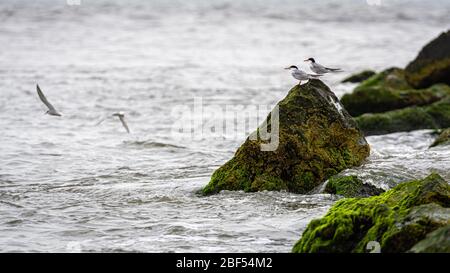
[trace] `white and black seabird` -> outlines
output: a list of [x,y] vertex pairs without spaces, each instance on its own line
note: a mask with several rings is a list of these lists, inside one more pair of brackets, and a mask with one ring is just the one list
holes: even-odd
[[126,131],[128,132],[126,133],[130,133],[129,127],[128,126],[125,120],[125,113],[123,112],[115,112],[117,113],[113,113],[113,114],[102,119],[96,124],[97,126],[101,124],[104,121],[109,118],[118,117]]
[[320,77],[322,75],[313,74],[309,74],[299,69],[298,68],[297,66],[293,65],[291,66],[284,69],[286,69],[290,70],[292,76],[296,79],[300,81],[299,84],[300,85],[302,81],[307,81],[310,79],[312,79]]
[[41,100],[47,107],[49,110],[44,114],[48,114],[54,116],[62,116],[54,107],[47,99],[41,90],[39,86],[40,85],[36,85],[38,95]]
[[309,58],[303,61],[308,62],[310,62],[310,69],[315,73],[320,74],[324,74],[332,72],[339,72],[343,71],[339,68],[332,68],[326,67],[316,62],[314,58]]
[[127,133],[131,133],[130,132],[129,128],[125,120],[125,114],[122,112],[117,112],[116,114],[115,112],[112,116],[118,117],[120,120],[124,128],[126,129]]

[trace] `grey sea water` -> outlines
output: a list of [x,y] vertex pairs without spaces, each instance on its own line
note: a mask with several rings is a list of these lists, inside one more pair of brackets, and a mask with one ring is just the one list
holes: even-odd
[[[314,57],[325,65],[342,67],[345,72],[328,76],[324,80],[338,96],[351,91],[354,86],[339,84],[340,79],[354,72],[368,68],[379,70],[392,66],[404,66],[414,58],[423,45],[449,27],[450,1],[379,1],[350,0],[346,1],[244,1],[118,1],[82,0],[80,6],[69,6],[63,0],[27,1],[1,0],[0,8],[0,252],[92,251],[201,252],[288,252],[311,219],[321,217],[337,199],[327,194],[300,195],[280,192],[245,193],[241,192],[225,192],[209,197],[200,197],[194,193],[207,183],[212,172],[231,157],[246,137],[227,138],[179,139],[172,137],[172,126],[177,120],[171,110],[181,105],[191,106],[196,98],[202,98],[205,105],[275,105],[296,82],[281,68],[293,64],[303,65],[303,58]],[[358,174],[368,182],[387,188],[401,181],[424,176],[434,170],[449,180],[450,153],[448,148],[427,149],[433,140],[429,130],[368,137],[373,152],[365,165],[344,172]],[[62,118],[49,117],[34,91],[38,82],[49,99],[64,114]],[[117,120],[109,119],[99,126],[95,125],[101,118],[116,111],[125,111],[132,134],[126,134]]]

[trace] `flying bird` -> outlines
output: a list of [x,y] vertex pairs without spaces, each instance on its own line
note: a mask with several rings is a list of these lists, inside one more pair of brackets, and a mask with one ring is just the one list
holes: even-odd
[[124,128],[126,129],[127,133],[131,133],[130,132],[129,128],[125,120],[125,114],[122,112],[117,112],[119,113],[115,113],[111,116],[115,116],[119,118]]
[[292,77],[300,81],[299,84],[300,86],[302,81],[306,81],[310,79],[314,79],[319,77],[322,75],[313,74],[309,74],[297,68],[299,67],[293,65],[291,66],[284,69],[286,69],[290,70]]
[[303,61],[308,62],[310,62],[310,69],[315,73],[320,74],[324,74],[332,72],[341,72],[343,71],[339,68],[329,68],[322,65],[316,62],[314,58],[310,58]]
[[122,112],[116,112],[118,113],[113,113],[112,115],[102,119],[96,124],[97,126],[101,124],[102,122],[108,118],[113,117],[118,117],[126,131],[128,132],[126,133],[130,133],[129,127],[128,126],[125,120],[125,114]]
[[54,116],[62,116],[54,107],[47,99],[41,90],[39,86],[40,85],[36,85],[37,89],[37,92],[41,100],[47,107],[49,110],[44,114],[48,114]]

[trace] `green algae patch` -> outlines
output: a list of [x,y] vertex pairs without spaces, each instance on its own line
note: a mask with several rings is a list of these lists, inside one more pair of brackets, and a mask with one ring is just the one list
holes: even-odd
[[450,87],[445,84],[437,84],[425,89],[413,89],[406,80],[404,70],[397,68],[391,68],[373,76],[356,87],[353,93],[344,95],[341,100],[342,103],[349,113],[354,116],[358,116],[367,113],[377,113],[404,108],[410,106],[421,106],[433,103],[442,99],[450,94]]
[[433,40],[422,49],[414,60],[406,67],[405,72],[406,79],[414,88],[425,88],[437,83],[445,83],[450,85],[450,30],[443,33]]
[[352,252],[361,253],[367,252],[366,248],[369,242],[379,242],[382,252],[406,252],[419,242],[426,238],[427,234],[450,224],[450,187],[446,181],[437,174],[432,174],[425,178],[403,183],[380,195],[366,198],[349,198],[338,201],[323,218],[311,221],[301,238],[293,248],[293,252],[308,253],[318,253],[333,252],[348,253]]
[[446,128],[448,129],[443,130],[439,135],[435,141],[430,145],[430,148],[433,147],[446,145],[450,144],[450,128]]
[[348,77],[341,81],[343,83],[359,83],[375,75],[376,73],[375,71],[369,70],[364,70],[364,71],[354,74]]
[[369,184],[363,183],[363,181],[356,176],[334,176],[329,179],[324,190],[325,193],[340,195],[347,198],[358,197],[366,197],[378,195],[384,192],[384,190]]
[[366,136],[371,135],[379,135],[397,132],[405,132],[423,129],[438,129],[450,127],[450,96],[447,97],[430,105],[419,107],[409,107],[397,110],[374,114],[365,114],[356,118],[357,123]]
[[[331,90],[321,80],[311,80],[306,84],[292,88],[284,99],[278,103],[279,115],[279,131],[278,135],[279,143],[276,149],[272,151],[263,151],[260,146],[265,142],[261,139],[253,140],[248,138],[236,152],[233,158],[214,172],[208,185],[204,187],[202,191],[205,195],[217,193],[223,190],[242,190],[248,192],[265,191],[286,191],[298,193],[306,193],[310,191],[333,175],[349,167],[360,165],[370,153],[370,148],[352,117],[347,113]],[[264,122],[271,128],[272,124],[271,113]],[[261,125],[255,133],[259,133],[263,130]]]

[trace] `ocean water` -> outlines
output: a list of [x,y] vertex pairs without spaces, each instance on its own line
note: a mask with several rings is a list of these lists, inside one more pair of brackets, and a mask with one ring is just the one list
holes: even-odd
[[[312,57],[329,66],[341,67],[345,72],[327,76],[324,80],[338,96],[351,91],[354,85],[338,83],[346,75],[368,68],[379,70],[393,66],[403,67],[416,56],[422,46],[450,26],[450,1],[325,1],[264,0],[216,1],[81,1],[81,5],[69,5],[64,0],[28,1],[2,0],[0,4],[0,213],[0,252],[69,252],[73,251],[104,252],[289,252],[310,220],[323,216],[337,198],[327,194],[300,195],[283,192],[223,192],[215,196],[203,197],[195,193],[207,184],[213,171],[231,158],[252,128],[233,137],[214,135],[182,139],[174,135],[174,126],[181,118],[176,109],[194,109],[196,100],[201,99],[203,105],[220,111],[230,106],[264,105],[268,109],[285,96],[290,88],[297,83],[283,68],[294,63],[308,69],[302,60]],[[428,148],[434,139],[429,129],[414,132],[368,137],[373,153],[364,165],[343,172],[362,176],[366,181],[387,189],[402,181],[424,176],[434,171],[450,180],[450,151],[444,147]],[[50,101],[64,114],[61,118],[44,115],[45,108],[36,95],[35,86],[38,82]],[[117,119],[109,118],[99,125],[99,121],[117,111],[124,111],[132,134],[126,133]],[[185,110],[182,114],[195,121],[220,118],[204,116]]]

